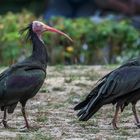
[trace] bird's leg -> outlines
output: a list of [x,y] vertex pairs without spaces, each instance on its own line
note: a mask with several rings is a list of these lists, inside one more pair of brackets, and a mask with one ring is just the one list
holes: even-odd
[[6,119],[7,115],[7,109],[8,108],[4,107],[4,114],[2,122],[5,128],[10,128],[7,123]]
[[115,114],[113,118],[112,123],[114,129],[118,129],[117,125],[116,124],[116,123],[118,119],[119,107],[119,105],[116,105],[116,109]]
[[140,128],[140,123],[137,113],[135,105],[137,104],[132,104],[132,110],[136,121],[136,125]]
[[29,125],[26,115],[25,109],[25,105],[24,107],[23,105],[21,110],[25,121],[25,126],[28,130],[30,128]]

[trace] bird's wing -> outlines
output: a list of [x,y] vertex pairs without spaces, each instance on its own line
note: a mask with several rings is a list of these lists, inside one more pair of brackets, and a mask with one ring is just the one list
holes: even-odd
[[29,65],[31,66],[26,65],[28,66],[24,65],[14,65],[8,68],[4,71],[1,73],[0,74],[0,81],[4,78],[6,77],[15,71],[19,68],[30,69],[36,68],[40,68],[40,67]]
[[24,63],[19,63],[15,64],[8,68],[0,74],[0,81],[5,77],[12,73],[18,69],[22,68],[26,70],[31,69],[29,70],[34,69],[42,69],[46,74],[46,70],[44,66],[37,64],[39,63],[35,63],[31,62],[33,63],[26,62]]
[[100,79],[99,79],[97,83],[99,82],[99,83],[104,79],[108,77],[109,75],[115,71],[117,71],[121,68],[127,67],[140,66],[140,57],[139,59],[137,58],[138,59],[133,59],[121,65],[121,66],[114,70],[110,72],[104,76]]
[[133,66],[129,67],[128,66],[120,68],[113,72],[106,78],[106,82],[104,84],[100,89],[98,94],[100,94],[105,98],[110,98],[108,97],[113,96],[115,98],[119,97],[123,95],[123,96],[132,92],[136,90],[140,89],[140,67],[138,66]]
[[[33,63],[31,64],[30,65],[25,63],[26,64],[20,64],[22,63],[18,64],[18,63],[14,65],[13,65],[4,71],[0,74],[0,100],[2,100],[5,94],[5,90],[9,90],[7,88],[8,83],[11,82],[18,86],[17,84],[21,84],[22,81],[24,82],[22,83],[26,83],[23,86],[21,85],[23,87],[28,89],[29,88],[27,83],[29,82],[25,82],[27,79],[31,79],[31,80],[33,79],[29,77],[32,76],[34,79],[33,83],[34,82],[40,79],[39,78],[38,76],[34,77],[32,75],[32,70],[39,70],[39,73],[41,69],[41,71],[45,71],[43,73],[43,79],[44,77],[46,74],[46,73],[45,69],[38,65]],[[16,80],[13,79],[21,79],[23,80],[19,82]],[[20,71],[22,75],[19,75]],[[14,75],[14,76],[11,75],[15,74]],[[10,87],[12,88],[11,90],[14,88]],[[28,80],[29,81],[30,83],[30,80]],[[42,78],[41,76],[40,78]],[[30,72],[27,72],[28,71]]]

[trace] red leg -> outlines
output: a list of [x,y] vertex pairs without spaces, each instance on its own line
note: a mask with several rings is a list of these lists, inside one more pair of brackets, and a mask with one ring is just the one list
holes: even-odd
[[137,104],[132,104],[132,110],[136,121],[136,125],[140,128],[140,123],[137,113],[135,105]]
[[28,130],[30,128],[29,125],[26,115],[25,111],[25,107],[23,105],[21,110],[25,121],[25,126]]
[[113,118],[112,123],[114,129],[118,129],[117,125],[116,124],[116,123],[118,119],[119,107],[120,106],[116,105],[116,109],[115,114]]

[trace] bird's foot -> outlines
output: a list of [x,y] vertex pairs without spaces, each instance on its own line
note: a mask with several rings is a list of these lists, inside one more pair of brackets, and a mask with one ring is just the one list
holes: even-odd
[[112,123],[112,125],[114,129],[115,130],[119,129],[117,126],[116,121],[113,120]]
[[6,120],[2,120],[0,123],[1,124],[2,123],[6,129],[10,129],[13,128],[8,125]]
[[140,123],[135,123],[138,128],[140,128]]
[[30,130],[32,127],[28,125],[26,125],[20,128],[21,129],[25,130],[23,129],[27,130]]
[[114,130],[118,130],[119,129],[116,124],[113,124],[113,126]]

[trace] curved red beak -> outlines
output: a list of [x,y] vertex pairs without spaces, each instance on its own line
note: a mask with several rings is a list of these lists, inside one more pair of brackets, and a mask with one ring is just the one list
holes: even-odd
[[45,25],[45,30],[48,31],[58,33],[64,36],[70,40],[72,42],[74,41],[66,34],[61,31],[47,25]]

